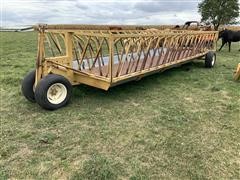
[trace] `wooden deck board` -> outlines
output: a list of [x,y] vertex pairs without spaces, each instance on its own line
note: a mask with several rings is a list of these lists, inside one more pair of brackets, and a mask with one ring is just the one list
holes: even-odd
[[[129,61],[122,62],[121,64],[117,63],[113,64],[112,70],[113,69],[112,74],[113,72],[112,76],[113,78],[128,74],[136,72],[138,72],[141,70],[150,69],[148,68],[154,67],[165,64],[166,63],[172,62],[183,59],[185,53],[185,58],[186,56],[186,54],[189,53],[190,50],[185,50],[187,51],[175,51],[174,54],[174,58],[171,52],[163,54],[162,55],[159,60],[159,56],[155,56],[152,60],[152,57],[147,58],[145,64],[146,65],[143,65],[144,61],[144,59],[140,59],[137,66],[137,59],[131,60],[131,62]],[[108,64],[101,66],[102,75],[101,75],[99,67],[95,67],[90,70],[88,69],[82,69],[81,71],[83,72],[92,74],[100,76],[109,77],[110,75],[108,72]],[[122,67],[121,74],[117,74],[117,73]],[[194,55],[198,54],[200,52],[195,52]]]

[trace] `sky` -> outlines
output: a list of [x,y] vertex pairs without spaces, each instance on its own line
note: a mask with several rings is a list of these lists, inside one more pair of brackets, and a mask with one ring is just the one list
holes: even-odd
[[52,24],[153,24],[157,25],[166,24],[178,24],[180,25],[189,20],[196,20],[200,21],[201,17],[198,12],[198,4],[202,0],[124,0],[88,0],[90,1],[82,0],[0,0],[1,12],[1,26],[3,27],[29,25],[41,23]]

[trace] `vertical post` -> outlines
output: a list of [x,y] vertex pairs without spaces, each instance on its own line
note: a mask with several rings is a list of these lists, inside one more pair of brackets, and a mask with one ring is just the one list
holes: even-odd
[[[72,68],[73,64],[73,48],[72,33],[70,32],[66,32],[65,35],[65,39],[66,55],[67,59],[65,60],[67,60],[66,65]],[[69,80],[72,81],[73,79],[73,71],[69,70],[68,69],[67,73]]]
[[234,80],[236,80],[240,79],[240,62],[237,67],[237,69],[234,75]]
[[217,51],[217,43],[219,35],[219,34],[218,30],[214,35],[214,40],[212,40],[216,42],[214,43],[213,41],[214,45],[214,50]]
[[36,61],[36,65],[35,82],[35,86],[34,84],[35,88],[38,82],[39,82],[42,77],[43,71],[43,67],[44,51],[44,41],[45,35],[44,31],[45,27],[43,26],[39,26],[38,39],[38,52]]
[[110,83],[112,83],[113,75],[113,68],[114,54],[114,46],[113,48],[114,44],[114,39],[112,35],[110,33],[109,40],[109,60],[108,67],[109,65],[108,69],[110,76]]

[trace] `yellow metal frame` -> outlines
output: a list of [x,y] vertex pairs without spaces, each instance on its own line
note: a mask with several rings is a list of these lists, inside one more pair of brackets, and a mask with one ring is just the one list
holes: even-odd
[[236,71],[234,75],[234,80],[239,80],[240,78],[240,62],[237,67]]
[[40,25],[35,27],[38,32],[38,51],[36,65],[36,73],[35,86],[45,76],[51,73],[61,75],[65,77],[70,81],[72,85],[85,84],[106,90],[111,87],[124,82],[135,79],[139,79],[144,76],[170,68],[190,61],[194,59],[205,55],[207,52],[216,50],[216,43],[218,36],[218,32],[214,31],[198,31],[172,30],[168,27],[156,26],[120,26],[74,25]]

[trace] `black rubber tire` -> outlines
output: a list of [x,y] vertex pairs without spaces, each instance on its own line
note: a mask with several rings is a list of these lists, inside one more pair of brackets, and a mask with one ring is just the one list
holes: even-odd
[[34,70],[30,72],[29,72],[24,78],[22,82],[21,90],[23,95],[25,96],[25,98],[31,102],[35,102],[35,97],[34,93],[33,88],[35,81],[35,73],[36,71]]
[[[55,110],[60,108],[66,105],[70,100],[72,92],[72,86],[70,82],[64,77],[60,75],[53,74],[49,74],[40,80],[36,87],[35,92],[35,98],[37,103],[43,108],[49,110]],[[57,84],[55,83],[59,83],[63,85],[64,85],[67,90],[67,94],[65,98],[62,102],[58,104],[54,104],[49,101],[47,97],[47,92],[50,87],[54,84]]]
[[205,56],[205,67],[208,68],[213,68],[216,63],[216,53],[212,51],[209,51]]

